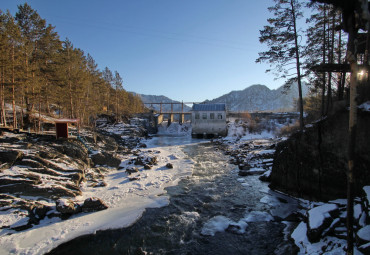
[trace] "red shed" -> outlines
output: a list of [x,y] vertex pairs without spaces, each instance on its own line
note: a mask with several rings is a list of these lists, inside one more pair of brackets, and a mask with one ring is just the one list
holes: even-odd
[[56,138],[68,138],[68,124],[71,123],[77,123],[80,121],[77,119],[57,119],[59,120],[55,120],[56,132]]

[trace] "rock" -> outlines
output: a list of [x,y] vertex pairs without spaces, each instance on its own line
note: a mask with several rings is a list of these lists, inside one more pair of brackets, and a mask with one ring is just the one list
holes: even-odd
[[249,174],[247,170],[240,170],[238,174],[240,176],[248,176]]
[[152,168],[150,165],[146,164],[144,165],[144,169],[149,170]]
[[130,177],[129,180],[131,181],[135,181],[140,180],[140,177]]
[[155,156],[149,156],[145,157],[143,156],[139,156],[135,159],[134,164],[137,165],[145,166],[145,164],[152,165],[156,165],[158,162],[158,158]]
[[84,202],[82,206],[82,211],[85,212],[91,212],[103,210],[107,209],[108,207],[101,199],[94,197],[90,198],[87,198]]
[[271,179],[271,170],[269,170],[267,171],[259,177],[259,180],[266,182],[269,182]]
[[99,182],[93,185],[94,188],[103,187],[107,186],[107,183],[103,181],[99,181]]
[[248,170],[252,167],[248,164],[246,163],[242,163],[238,164],[239,171],[240,170]]
[[81,212],[81,206],[77,203],[71,200],[67,199],[60,199],[56,201],[56,210],[62,214],[75,214]]
[[365,244],[364,244],[358,247],[359,251],[363,253],[364,254],[370,254],[370,242]]
[[357,236],[358,243],[362,245],[370,242],[370,225],[368,225],[364,227],[359,230],[358,229]]
[[30,207],[29,214],[29,218],[30,218],[28,223],[31,224],[39,224],[39,221],[45,218],[47,214],[47,212],[51,211],[53,209],[49,206],[45,205],[38,202],[36,202]]
[[16,161],[24,156],[24,153],[20,151],[10,150],[6,150],[4,151],[0,151],[0,165],[6,163],[8,164],[8,167],[13,165],[15,161]]
[[120,166],[121,162],[122,161],[118,158],[109,153],[105,152],[103,152],[101,153],[94,154],[91,156],[92,162],[93,160],[94,165],[108,165],[108,166],[117,168]]
[[76,172],[68,175],[69,178],[74,181],[76,185],[79,185],[85,178],[85,174],[83,170],[75,169]]
[[142,143],[137,146],[140,148],[147,148],[147,145],[143,143]]
[[173,169],[173,165],[171,163],[167,163],[166,166],[167,168],[172,169]]
[[126,167],[126,172],[129,174],[139,172],[139,169],[136,167],[128,167],[127,169]]
[[320,241],[322,234],[324,231],[326,229],[330,226],[333,221],[333,219],[330,214],[330,212],[332,212],[336,210],[338,210],[338,206],[334,204],[326,204],[319,206],[312,209],[308,211],[308,223],[307,236],[310,242],[313,243]]
[[87,148],[79,141],[75,140],[77,141],[72,142],[66,141],[63,143],[63,148],[64,154],[65,154],[70,157],[80,159],[84,162],[87,162],[88,154]]

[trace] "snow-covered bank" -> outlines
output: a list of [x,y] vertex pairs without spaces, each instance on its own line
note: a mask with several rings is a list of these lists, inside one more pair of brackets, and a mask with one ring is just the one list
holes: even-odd
[[[134,223],[142,214],[145,208],[150,208],[164,206],[168,203],[165,188],[176,184],[181,177],[192,174],[193,162],[187,159],[181,150],[182,145],[157,147],[157,138],[153,138],[147,142],[148,148],[140,150],[149,153],[156,153],[158,161],[155,166],[148,170],[141,170],[136,173],[129,174],[123,170],[114,170],[110,171],[106,174],[104,180],[107,186],[96,187],[82,186],[82,196],[75,197],[77,201],[82,201],[87,197],[97,197],[105,201],[109,208],[107,210],[91,213],[81,213],[73,216],[67,220],[62,221],[58,218],[54,218],[41,220],[39,224],[30,229],[10,234],[9,230],[5,229],[0,230],[0,254],[42,254],[67,241],[82,235],[95,233],[97,230],[126,227]],[[131,159],[128,157],[122,160],[121,167],[123,169],[130,164]],[[173,164],[173,170],[166,167],[167,163]],[[0,219],[4,220],[4,212],[1,213]]]

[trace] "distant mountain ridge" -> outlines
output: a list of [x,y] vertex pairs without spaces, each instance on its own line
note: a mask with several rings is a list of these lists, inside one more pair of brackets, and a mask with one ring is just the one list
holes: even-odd
[[[181,102],[173,100],[165,96],[161,95],[157,96],[158,95],[152,95],[136,94],[140,96],[144,104],[145,103],[181,103]],[[171,105],[169,104],[163,104],[162,107],[162,112],[170,112],[171,110]],[[176,112],[181,112],[182,110],[182,105],[180,104],[174,104],[173,107],[173,111]],[[152,105],[146,105],[146,107],[151,108],[152,108],[157,111],[160,111],[160,105],[158,104],[154,104]],[[183,112],[187,112],[191,110],[191,107],[184,105]]]
[[[267,86],[259,84],[251,85],[243,90],[233,91],[212,100],[207,100],[203,103],[226,103],[228,111],[238,112],[239,111],[247,111],[251,112],[256,111],[271,111],[275,112],[294,111],[294,102],[298,97],[298,90],[297,83],[293,83],[287,91],[284,87],[284,85],[276,89],[271,90]],[[176,101],[164,96],[148,95],[138,94],[144,103],[181,103]],[[303,97],[307,96],[308,90],[306,83],[302,82],[302,89]],[[168,104],[164,104],[162,107],[162,111],[170,111],[172,106]],[[173,112],[181,111],[181,105],[173,105]],[[184,105],[184,111],[191,111],[190,107]],[[159,111],[159,105],[152,105],[155,110]],[[146,105],[147,107],[151,107],[150,105]]]
[[[250,86],[243,90],[237,91],[233,91],[229,93],[212,100],[207,100],[204,102],[211,103],[226,103],[228,111],[275,111],[279,112],[288,111],[294,111],[294,100],[298,98],[298,88],[296,83],[293,83],[288,91],[282,86],[277,89],[271,90],[266,86],[258,84]],[[304,98],[308,93],[308,89],[305,83],[302,83],[302,93]]]

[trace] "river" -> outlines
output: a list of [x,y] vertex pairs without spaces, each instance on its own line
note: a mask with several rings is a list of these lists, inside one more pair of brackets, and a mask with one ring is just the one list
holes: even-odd
[[193,174],[187,178],[183,178],[177,185],[166,189],[170,201],[168,206],[152,209],[147,209],[139,220],[130,227],[122,229],[99,231],[95,234],[80,237],[63,244],[53,250],[48,254],[290,254],[294,248],[293,242],[287,237],[289,229],[294,227],[282,220],[297,208],[298,204],[295,200],[272,191],[268,188],[268,184],[260,181],[257,176],[239,177],[236,166],[228,163],[229,158],[216,148],[211,142],[200,143],[188,137],[156,137],[151,143],[152,147],[176,144],[184,151],[188,158],[195,162]]

